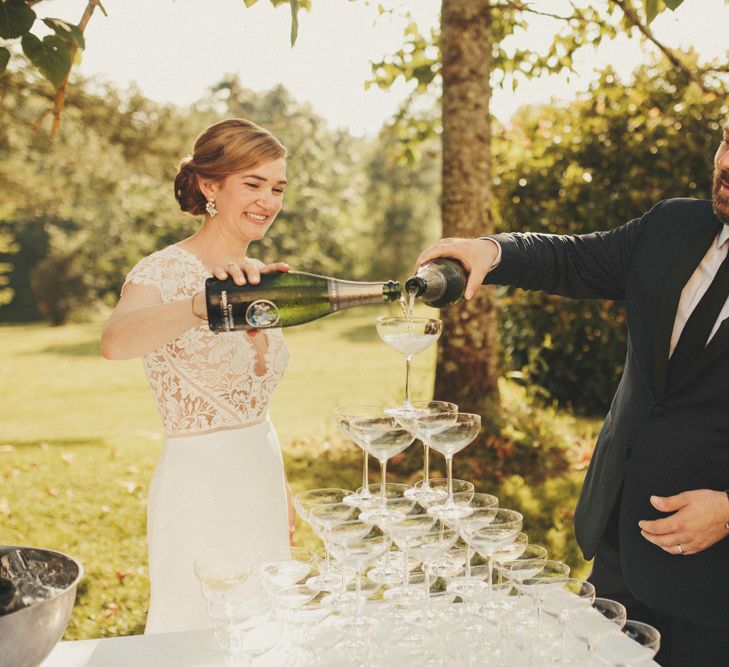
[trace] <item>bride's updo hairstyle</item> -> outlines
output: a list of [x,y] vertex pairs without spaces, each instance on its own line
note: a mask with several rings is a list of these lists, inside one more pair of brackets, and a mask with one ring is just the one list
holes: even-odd
[[200,134],[194,144],[193,155],[185,158],[181,161],[174,183],[174,193],[182,211],[197,215],[204,214],[207,201],[199,186],[199,179],[220,182],[228,176],[286,156],[286,148],[268,131],[245,119],[227,119],[214,124]]

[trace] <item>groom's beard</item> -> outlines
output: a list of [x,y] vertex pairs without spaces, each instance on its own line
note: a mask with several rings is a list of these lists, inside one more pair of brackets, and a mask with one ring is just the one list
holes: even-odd
[[722,185],[729,186],[729,171],[715,169],[713,176],[712,201],[714,212],[719,220],[725,225],[729,225],[729,196],[720,192]]

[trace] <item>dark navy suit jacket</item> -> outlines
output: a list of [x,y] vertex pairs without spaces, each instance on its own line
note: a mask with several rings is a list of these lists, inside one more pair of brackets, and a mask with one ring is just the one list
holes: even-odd
[[575,534],[586,559],[594,556],[613,508],[620,494],[619,540],[622,565],[628,590],[639,600],[661,612],[705,626],[729,630],[729,537],[697,555],[679,556],[669,554],[641,537],[638,521],[665,517],[648,502],[651,495],[668,496],[692,489],[729,489],[729,319],[723,323],[695,364],[683,375],[669,380],[667,370],[670,339],[681,291],[722,228],[708,200],[675,199],[661,202],[643,216],[611,231],[572,236],[540,234],[501,234],[494,237],[502,246],[502,263],[487,276],[486,283],[509,285],[577,298],[598,298],[625,301],[628,333],[627,353],[623,375],[600,433],[575,513]]

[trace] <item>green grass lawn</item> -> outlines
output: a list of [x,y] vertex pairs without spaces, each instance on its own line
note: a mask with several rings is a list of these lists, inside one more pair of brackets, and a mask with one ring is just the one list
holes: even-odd
[[[101,321],[53,328],[42,325],[0,326],[0,544],[30,545],[61,550],[80,559],[86,572],[65,638],[74,639],[141,633],[145,623],[148,591],[145,530],[145,502],[148,483],[163,442],[162,429],[145,380],[140,360],[109,362],[99,356],[98,345]],[[292,356],[287,374],[274,395],[271,412],[283,444],[288,473],[294,491],[319,485],[355,486],[359,478],[359,456],[337,436],[331,415],[334,406],[351,403],[399,401],[403,390],[404,361],[378,339],[372,322],[379,309],[361,309],[329,317],[285,332]],[[435,349],[430,349],[415,359],[413,373],[414,398],[428,398],[432,389]],[[539,513],[540,495],[530,496],[517,480],[510,480],[504,492]],[[307,527],[299,526],[296,536],[301,543],[314,544]],[[565,416],[566,430],[575,429],[575,421]],[[577,425],[579,430],[590,432],[594,425]],[[553,530],[548,516],[545,531]]]

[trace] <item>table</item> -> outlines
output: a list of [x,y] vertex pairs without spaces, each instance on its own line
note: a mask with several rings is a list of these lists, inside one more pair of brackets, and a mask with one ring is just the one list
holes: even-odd
[[[231,667],[235,662],[226,661],[226,654],[215,645],[212,630],[191,631],[88,640],[60,642],[40,667]],[[321,655],[323,667],[344,667],[350,663],[340,654],[329,651]],[[264,660],[254,660],[253,667],[283,667]],[[655,661],[649,661],[644,667],[659,667]],[[517,667],[524,663],[517,658],[511,665]],[[452,664],[447,667],[458,667]]]

